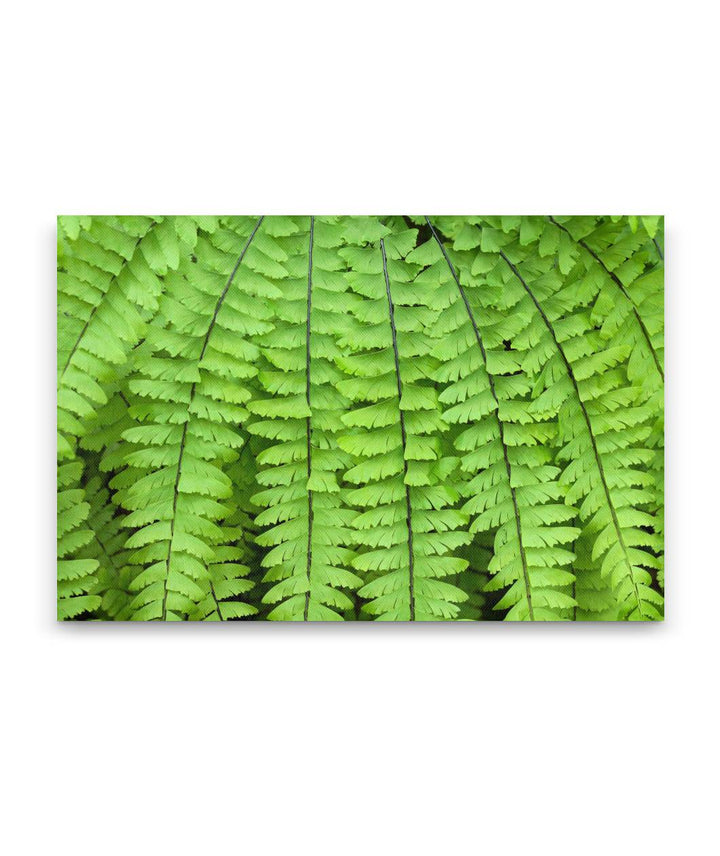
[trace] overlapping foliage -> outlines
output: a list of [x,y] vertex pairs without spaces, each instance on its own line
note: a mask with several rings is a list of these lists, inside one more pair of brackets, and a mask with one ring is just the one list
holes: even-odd
[[58,616],[66,620],[657,620],[663,616],[663,234],[659,217],[253,217],[59,217],[58,230]]

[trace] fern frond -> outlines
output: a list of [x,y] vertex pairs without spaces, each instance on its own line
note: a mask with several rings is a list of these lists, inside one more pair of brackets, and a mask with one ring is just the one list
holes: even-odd
[[80,553],[81,558],[96,560],[98,566],[95,575],[96,581],[90,593],[102,599],[97,607],[99,615],[110,620],[122,621],[129,617],[129,604],[132,597],[129,588],[134,569],[128,563],[129,552],[125,546],[127,535],[123,525],[124,516],[112,502],[110,492],[105,480],[100,474],[95,474],[85,484],[85,498],[89,505],[87,524],[92,533],[92,537]]
[[494,267],[491,275],[498,278],[499,307],[525,324],[513,338],[513,347],[526,353],[522,365],[534,380],[532,411],[558,420],[560,449],[557,459],[564,464],[560,482],[568,487],[566,502],[579,503],[581,520],[593,533],[592,559],[598,563],[602,577],[610,579],[623,619],[659,619],[662,598],[653,585],[651,572],[660,566],[655,551],[660,545],[655,532],[647,533],[635,524],[636,509],[650,506],[654,499],[647,472],[637,466],[648,463],[647,440],[652,409],[646,406],[636,388],[628,384],[626,366],[629,346],[609,346],[579,302],[572,284],[565,290],[561,271],[543,258],[542,242],[523,257],[516,232],[493,222],[481,225],[480,250],[500,258],[505,270]]
[[[507,620],[559,620],[576,602],[565,591],[575,580],[568,568],[574,556],[569,547],[580,531],[568,525],[575,513],[561,504],[565,493],[559,482],[560,471],[553,463],[549,447],[555,434],[555,427],[533,417],[527,398],[531,385],[516,358],[502,347],[513,331],[509,321],[476,296],[474,308],[442,241],[430,220],[425,219],[433,237],[410,256],[424,261],[423,283],[432,283],[441,305],[448,307],[433,331],[440,338],[434,354],[442,361],[436,377],[445,386],[439,399],[448,406],[443,415],[446,422],[468,427],[455,435],[455,446],[461,457],[461,469],[470,479],[462,488],[468,499],[463,508],[472,520],[471,533],[495,528],[494,555],[488,566],[494,577],[487,589],[507,589],[496,608],[507,610]],[[471,249],[472,237],[464,234],[455,243]]]
[[58,466],[57,481],[57,613],[59,619],[73,619],[85,613],[91,613],[100,606],[101,598],[91,593],[97,582],[98,561],[91,557],[84,557],[81,550],[93,539],[93,531],[86,526],[91,505],[86,501],[85,492],[80,483],[83,467],[82,460],[75,459]]
[[[235,459],[245,440],[238,427],[247,420],[248,380],[256,374],[257,347],[246,338],[270,330],[270,312],[262,302],[280,293],[267,281],[265,270],[274,266],[273,260],[253,244],[263,219],[233,218],[221,229],[199,236],[193,258],[182,258],[177,273],[168,274],[157,317],[146,331],[149,353],[129,383],[130,391],[141,400],[129,409],[137,424],[123,433],[125,439],[137,448],[126,456],[127,469],[113,480],[120,503],[130,512],[124,523],[135,530],[126,544],[132,551],[129,561],[140,569],[130,586],[135,595],[131,605],[132,619],[180,620],[199,613],[220,618],[236,617],[242,610],[237,606],[221,606],[223,596],[213,591],[216,586],[240,592],[246,573],[232,527],[220,525],[232,512],[232,485],[223,467]],[[210,596],[212,609],[202,607]],[[242,277],[236,276],[242,264],[245,268]]]
[[221,541],[222,547],[215,549],[215,560],[208,568],[208,579],[198,582],[205,595],[197,604],[189,616],[189,620],[206,620],[215,621],[251,617],[259,614],[261,605],[256,581],[259,577],[259,558],[254,542],[256,532],[252,518],[248,512],[250,494],[257,488],[255,459],[246,443],[239,451],[238,459],[227,467],[226,472],[233,489],[233,497],[227,502],[233,509],[229,516],[220,523],[223,534]]
[[572,618],[577,621],[615,621],[620,619],[618,604],[610,580],[603,578],[599,572],[597,562],[592,559],[592,549],[600,527],[596,526],[586,526],[574,546],[576,558],[572,565],[576,580],[573,589],[573,594],[577,602]]
[[77,440],[94,420],[98,408],[107,402],[106,385],[116,379],[118,370],[126,361],[129,350],[141,337],[146,318],[157,309],[157,299],[162,289],[160,276],[178,265],[182,243],[177,231],[185,236],[187,229],[185,218],[105,217],[88,218],[85,230],[78,221],[69,225],[59,217],[59,232],[75,235],[75,240],[59,243],[58,298],[58,453],[62,461],[69,458]]
[[339,355],[334,334],[346,284],[340,271],[344,264],[337,251],[342,239],[335,218],[270,218],[269,225],[278,245],[278,260],[288,272],[285,278],[274,280],[281,294],[276,302],[274,329],[258,339],[267,366],[258,375],[265,395],[248,404],[257,419],[248,425],[249,432],[269,441],[256,457],[261,467],[256,478],[262,489],[251,500],[264,509],[254,520],[264,530],[255,541],[267,550],[261,562],[267,570],[263,581],[271,584],[262,601],[275,606],[267,617],[272,620],[337,620],[354,605],[342,589],[355,589],[361,580],[347,569],[352,558],[349,529],[352,513],[345,505],[337,474],[349,466],[349,456],[338,447],[337,434],[344,427],[339,416],[347,408],[348,400],[335,388],[342,376],[333,362]]
[[[655,497],[652,507],[655,517],[654,530],[661,536],[664,498],[664,342],[663,260],[655,236],[661,233],[662,218],[640,218],[642,229],[637,218],[620,218],[612,221],[596,218],[563,218],[563,222],[551,217],[550,221],[570,236],[580,249],[576,265],[568,271],[566,289],[573,285],[578,302],[591,307],[591,320],[606,341],[608,348],[630,346],[630,352],[626,367],[628,379],[638,391],[639,398],[653,414],[647,447],[653,450],[653,457],[647,468],[653,478]],[[662,585],[662,570],[658,568],[658,578]]]
[[662,619],[664,462],[663,223],[661,216],[500,216],[416,217],[58,217],[58,613],[60,618],[135,620],[645,620]]
[[361,510],[354,520],[357,543],[362,549],[353,565],[370,577],[358,594],[369,601],[362,609],[382,620],[433,620],[455,618],[467,594],[444,578],[462,573],[469,563],[451,553],[471,539],[462,529],[466,517],[453,507],[459,496],[449,480],[456,468],[457,459],[442,456],[437,434],[448,430],[441,416],[433,379],[436,363],[430,352],[434,343],[428,334],[438,315],[430,306],[431,295],[413,282],[418,267],[404,259],[415,245],[416,229],[391,233],[379,221],[371,219],[361,224],[354,222],[346,231],[357,245],[340,250],[349,267],[348,280],[355,297],[341,342],[354,353],[339,363],[352,377],[338,385],[354,402],[353,409],[341,418],[351,430],[339,442],[358,462],[345,473],[345,480],[359,486],[348,492],[349,501]]
[[584,300],[593,302],[592,318],[606,339],[632,343],[633,354],[628,367],[631,380],[647,379],[657,387],[664,383],[663,352],[663,334],[662,270],[651,257],[647,238],[641,233],[634,233],[620,223],[599,225],[590,230],[586,222],[592,218],[569,218],[565,223],[549,216],[548,221],[561,230],[560,243],[568,236],[580,249],[575,264],[571,255],[564,265],[562,253],[558,257],[561,273],[570,274],[577,263],[581,270],[574,275],[583,281]]

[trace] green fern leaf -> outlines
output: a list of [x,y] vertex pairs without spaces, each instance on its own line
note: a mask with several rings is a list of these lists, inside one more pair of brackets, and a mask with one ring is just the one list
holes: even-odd
[[90,507],[80,483],[83,466],[82,461],[74,460],[58,466],[57,519],[57,609],[58,619],[73,619],[86,613],[91,613],[99,607],[101,598],[92,593],[97,581],[96,572],[100,564],[95,558],[82,556],[82,549],[93,539],[93,533],[86,525]]
[[337,251],[342,240],[335,218],[269,218],[276,248],[276,260],[284,266],[285,275],[275,281],[280,293],[275,306],[275,328],[258,339],[266,364],[258,378],[267,397],[250,402],[249,409],[260,418],[248,425],[249,432],[269,441],[256,457],[261,467],[257,477],[262,489],[252,500],[265,509],[255,518],[256,526],[267,527],[257,539],[258,545],[269,548],[261,563],[268,569],[263,580],[272,584],[262,600],[274,606],[267,617],[273,620],[337,620],[354,605],[342,588],[356,589],[361,580],[347,569],[354,553],[349,549],[352,512],[345,506],[337,475],[348,467],[349,456],[338,447],[337,434],[344,427],[339,417],[349,402],[335,387],[342,377],[333,360],[340,355],[333,336],[340,308],[339,297],[347,288],[340,271],[344,264]]
[[504,217],[62,217],[58,219],[58,616],[71,619],[164,620],[654,620],[663,616],[663,254],[663,222],[658,216]]
[[455,618],[466,593],[440,578],[464,572],[468,562],[447,554],[469,540],[469,534],[460,530],[465,518],[452,508],[458,496],[448,479],[456,467],[456,459],[442,457],[433,436],[448,429],[442,419],[432,378],[437,363],[430,354],[433,342],[426,333],[438,315],[427,303],[427,291],[411,288],[418,267],[404,258],[414,244],[415,230],[391,233],[376,220],[360,231],[356,222],[346,232],[359,246],[340,250],[349,265],[348,281],[354,294],[340,343],[353,353],[339,363],[352,377],[338,385],[356,404],[342,419],[348,427],[357,429],[341,438],[340,445],[358,461],[346,474],[347,480],[360,486],[349,491],[348,500],[362,511],[353,520],[360,552],[353,564],[368,577],[359,595],[369,601],[362,609],[382,620],[433,620]]
[[[190,616],[227,618],[253,612],[223,603],[226,594],[243,592],[246,572],[234,527],[221,524],[232,515],[233,485],[222,467],[235,459],[245,440],[238,428],[248,417],[244,404],[251,396],[245,382],[256,373],[257,346],[234,334],[238,329],[261,333],[270,329],[270,313],[258,298],[275,297],[278,292],[260,272],[273,260],[252,246],[263,219],[235,218],[216,231],[199,236],[193,259],[182,258],[177,273],[168,273],[158,315],[147,331],[148,353],[129,383],[130,391],[141,400],[129,409],[137,424],[123,435],[136,448],[125,457],[129,468],[112,480],[119,501],[129,512],[124,525],[136,529],[126,544],[132,551],[128,562],[139,567],[129,587],[134,594],[130,609],[134,620],[181,620]],[[241,265],[245,266],[242,278],[237,277]]]
[[[575,580],[568,567],[574,556],[568,549],[557,549],[572,544],[580,530],[560,523],[573,519],[575,511],[560,506],[564,496],[548,445],[538,445],[536,425],[526,399],[532,385],[516,360],[503,349],[503,342],[514,333],[508,319],[482,303],[482,294],[473,301],[463,285],[437,231],[427,219],[435,249],[425,256],[430,264],[444,262],[435,271],[437,292],[447,291],[448,308],[434,330],[440,340],[434,352],[442,361],[436,378],[447,385],[440,395],[440,400],[451,405],[443,415],[449,423],[470,426],[455,435],[455,447],[462,457],[461,469],[469,478],[462,491],[469,498],[463,507],[472,520],[470,532],[494,530],[494,555],[487,568],[494,576],[488,590],[507,589],[497,608],[507,610],[507,620],[559,620],[576,604],[566,590]],[[471,249],[481,243],[473,237],[474,228],[466,224],[460,231],[454,246]]]
[[[527,352],[522,366],[533,379],[533,409],[547,418],[557,417],[559,445],[558,461],[564,466],[560,482],[567,487],[566,502],[577,505],[588,536],[593,533],[592,557],[602,578],[610,580],[622,619],[659,619],[662,598],[654,587],[652,572],[661,566],[656,551],[662,546],[657,538],[634,527],[627,514],[637,508],[651,508],[656,497],[649,474],[633,465],[652,457],[647,445],[653,413],[639,390],[628,383],[627,345],[614,350],[594,325],[573,282],[566,284],[558,267],[546,258],[554,252],[540,242],[529,250],[520,248],[519,236],[511,232],[504,235],[501,249],[496,250],[499,262],[488,274],[491,284],[497,283],[498,307],[524,325],[512,338],[514,349]],[[617,248],[611,258],[616,265],[630,249]],[[545,228],[561,232],[555,224],[548,223]],[[486,228],[494,228],[492,217]]]

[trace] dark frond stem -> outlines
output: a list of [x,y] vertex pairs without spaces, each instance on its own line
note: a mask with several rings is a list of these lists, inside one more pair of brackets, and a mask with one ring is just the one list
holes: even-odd
[[[412,515],[410,488],[407,483],[408,467],[406,449],[407,439],[404,415],[403,409],[399,408],[399,416],[401,432],[406,506],[406,523],[408,534],[409,574],[409,592],[410,620],[415,621],[414,576],[414,561]],[[387,268],[387,261],[384,240],[380,239],[380,243],[388,304],[393,347],[399,406],[402,400],[402,386],[394,311]]]
[[664,255],[661,248],[659,243],[656,238],[653,238],[653,243],[655,247],[659,257],[661,261],[664,261]]
[[[102,296],[97,304],[93,307],[88,318],[80,332],[69,354],[60,376],[59,382],[61,382],[67,369],[85,334],[97,310],[102,303]],[[137,240],[133,249],[133,255],[139,244],[144,236],[144,235]],[[117,277],[120,274],[115,274],[111,279],[108,285],[108,290]],[[129,264],[126,260],[125,264]],[[124,271],[124,264],[122,269]]]
[[639,313],[636,305],[631,296],[622,282],[616,274],[608,268],[597,253],[582,239],[575,239],[566,227],[557,221],[553,216],[549,216],[548,220],[569,235],[571,239],[584,248],[596,261],[603,269],[617,286],[621,292],[630,303],[637,322],[645,339],[652,358],[658,372],[664,383],[664,372],[652,343],[649,332]]
[[454,267],[431,221],[426,217],[426,221],[446,261],[463,301],[474,331],[475,337],[482,356],[488,378],[491,393],[495,402],[500,439],[503,451],[504,462],[512,499],[524,582],[530,620],[534,621],[531,587],[525,549],[523,541],[520,513],[515,489],[512,483],[511,467],[504,432],[504,427],[499,415],[499,400],[497,395],[493,375],[487,370],[487,359],[484,344],[467,296],[460,282]]
[[602,460],[586,406],[580,395],[578,383],[571,365],[557,337],[551,322],[537,299],[517,268],[510,260],[504,252],[500,251],[500,255],[509,267],[513,274],[522,285],[534,304],[551,336],[565,366],[569,378],[571,382],[585,422],[603,489],[611,516],[625,560],[630,570],[630,576],[636,601],[642,615],[642,604],[639,594],[632,564],[627,553],[627,549],[606,478]]
[[[311,215],[310,222],[307,303],[306,338],[306,402],[309,409],[311,406],[311,325],[313,248],[314,234],[314,219]],[[312,559],[312,535],[314,514],[313,509],[313,491],[308,488],[308,525],[307,548],[307,564],[306,568],[308,589],[306,593],[303,620],[308,622],[310,599],[310,586]],[[306,419],[307,453],[307,475],[309,480],[312,473],[312,420],[309,414]]]
[[[182,470],[182,464],[184,453],[189,417],[189,412],[184,424],[180,442],[177,471],[173,489],[173,500],[171,518],[171,526],[166,559],[166,570],[164,584],[162,607],[161,620],[166,620],[168,590],[167,586],[172,555],[172,549],[174,534],[175,522],[178,498],[178,488]],[[195,382],[193,382],[188,405],[188,411],[193,400],[195,391]]]
[[212,581],[210,581],[209,584],[210,593],[214,603],[219,620],[222,621],[224,620],[221,613],[220,608],[219,601],[218,601]]
[[90,324],[100,304],[101,301],[93,307],[87,320],[81,330],[70,352],[60,375],[59,384],[63,379],[66,371]]
[[247,240],[220,296],[217,301],[210,325],[206,334],[199,360],[203,357],[207,346],[219,312],[229,289],[248,249],[265,216],[261,216]]
[[[161,620],[166,620],[168,590],[167,585],[170,568],[178,497],[178,488],[181,475],[189,418],[189,412],[193,402],[198,382],[194,381],[191,386],[188,402],[188,412],[181,437],[176,478],[174,484],[170,535],[166,560],[166,570],[163,595]],[[201,362],[207,347],[221,307],[243,259],[264,218],[261,216],[247,240],[221,294],[218,299],[204,339],[198,361]],[[218,616],[222,619],[218,607]]]

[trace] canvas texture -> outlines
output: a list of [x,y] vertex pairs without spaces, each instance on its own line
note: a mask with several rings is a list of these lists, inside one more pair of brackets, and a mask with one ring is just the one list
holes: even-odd
[[60,621],[656,621],[664,616],[663,534],[664,260],[663,219],[657,216],[62,216],[58,218],[57,602]]

